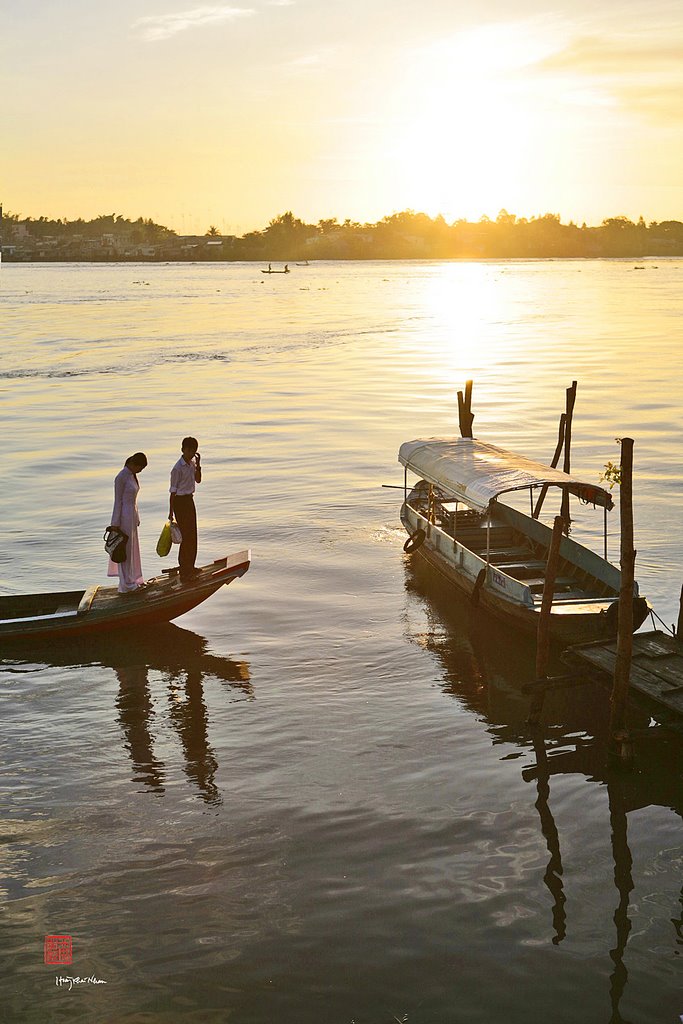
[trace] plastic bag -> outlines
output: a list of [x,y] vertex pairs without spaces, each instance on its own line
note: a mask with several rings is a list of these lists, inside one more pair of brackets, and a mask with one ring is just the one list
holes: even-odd
[[182,534],[180,528],[176,522],[171,522],[170,525],[171,536],[171,540],[172,544],[180,544],[182,541]]
[[171,525],[168,520],[163,527],[156,546],[157,554],[161,557],[167,556],[171,549],[172,542],[171,535]]

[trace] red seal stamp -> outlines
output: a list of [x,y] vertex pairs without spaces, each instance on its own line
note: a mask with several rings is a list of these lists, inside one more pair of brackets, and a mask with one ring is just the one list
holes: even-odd
[[44,963],[50,965],[67,965],[72,963],[72,937],[69,935],[46,935],[44,942]]

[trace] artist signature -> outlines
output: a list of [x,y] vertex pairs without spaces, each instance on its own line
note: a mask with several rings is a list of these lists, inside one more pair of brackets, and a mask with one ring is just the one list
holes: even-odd
[[96,985],[107,984],[107,982],[94,976],[83,977],[77,976],[55,976],[55,983],[57,987],[68,986],[69,991],[71,991],[74,985],[94,984]]

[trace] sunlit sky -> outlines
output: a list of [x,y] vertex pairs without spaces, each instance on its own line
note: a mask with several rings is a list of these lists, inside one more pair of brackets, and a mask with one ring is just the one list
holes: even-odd
[[7,6],[0,41],[0,203],[21,216],[89,217],[104,213],[151,217],[184,233],[204,232],[211,223],[227,234],[259,228],[287,209],[311,223],[329,216],[366,222],[408,208],[451,219],[496,216],[501,207],[520,216],[558,212],[564,221],[595,223],[614,214],[649,220],[683,219],[683,9],[679,0],[561,0],[552,8],[538,0],[481,0],[477,4],[443,0],[239,0],[230,3],[185,0],[25,0]]

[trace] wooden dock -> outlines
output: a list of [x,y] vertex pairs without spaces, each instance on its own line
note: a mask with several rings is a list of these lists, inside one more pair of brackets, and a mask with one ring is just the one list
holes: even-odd
[[[629,686],[632,692],[645,698],[656,706],[683,721],[683,643],[663,632],[655,631],[634,634]],[[569,665],[596,673],[610,681],[614,676],[617,642],[615,639],[571,646],[564,652],[563,658]]]

